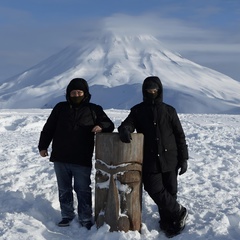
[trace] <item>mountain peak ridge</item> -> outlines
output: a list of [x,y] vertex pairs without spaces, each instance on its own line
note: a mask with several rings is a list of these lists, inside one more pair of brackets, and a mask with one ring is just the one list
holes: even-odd
[[85,37],[32,67],[20,74],[9,79],[0,86],[0,108],[36,108],[53,107],[56,102],[65,99],[64,95],[66,87],[70,80],[76,77],[82,77],[87,80],[92,91],[92,99],[99,103],[105,108],[117,108],[126,109],[142,100],[141,86],[144,79],[148,76],[154,75],[160,78],[166,91],[164,102],[175,105],[179,112],[216,113],[239,107],[240,97],[240,83],[227,76],[193,62],[183,57],[179,54],[171,51],[163,47],[161,42],[153,36],[148,34],[130,34],[122,35],[109,31],[98,35],[96,38],[89,38]]

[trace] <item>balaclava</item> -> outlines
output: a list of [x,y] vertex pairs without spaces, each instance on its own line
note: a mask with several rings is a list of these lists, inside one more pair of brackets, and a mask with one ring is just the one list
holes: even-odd
[[[143,95],[143,99],[145,102],[149,102],[151,103],[156,102],[154,103],[161,102],[162,102],[162,84],[159,78],[155,76],[152,76],[148,77],[144,80],[142,88]],[[150,89],[155,89],[159,90],[155,93],[148,93],[150,92],[146,91]]]
[[[66,94],[66,98],[68,102],[70,102],[71,105],[75,106],[75,107],[80,105],[81,103],[86,101],[89,102],[91,96],[89,92],[89,88],[86,80],[82,78],[75,78],[74,80],[73,78],[67,87]],[[72,97],[71,98],[70,93],[73,90],[81,90],[85,93],[84,94],[83,96],[76,96]]]
[[152,100],[156,98],[158,96],[158,92],[153,93],[149,93],[147,90],[155,89],[159,90],[159,86],[154,82],[149,81],[149,82],[146,83],[145,88],[146,93],[145,93],[147,98],[152,99]]

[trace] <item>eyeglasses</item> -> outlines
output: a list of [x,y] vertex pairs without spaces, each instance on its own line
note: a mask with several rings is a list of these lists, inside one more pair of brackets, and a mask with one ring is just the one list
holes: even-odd
[[149,93],[150,93],[154,94],[158,92],[158,89],[149,89],[145,90]]
[[72,97],[79,96],[83,96],[84,95],[84,91],[80,90],[72,90],[70,93],[71,98]]

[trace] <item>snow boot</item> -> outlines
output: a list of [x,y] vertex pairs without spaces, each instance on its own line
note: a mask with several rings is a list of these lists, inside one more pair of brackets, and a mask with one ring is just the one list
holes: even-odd
[[188,212],[186,208],[181,205],[180,204],[180,208],[178,212],[175,216],[172,223],[168,228],[162,229],[160,223],[160,228],[164,231],[165,235],[169,238],[171,238],[181,233],[185,227],[186,222],[188,214]]
[[67,218],[63,218],[57,225],[60,227],[65,227],[70,226],[70,222],[74,219]]
[[81,220],[80,225],[88,229],[89,231],[93,225],[94,224],[90,221],[82,221]]

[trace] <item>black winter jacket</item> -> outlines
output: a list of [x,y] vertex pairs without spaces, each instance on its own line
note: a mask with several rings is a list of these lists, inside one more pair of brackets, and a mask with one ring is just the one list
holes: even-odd
[[67,102],[60,102],[55,106],[45,124],[41,133],[38,147],[40,152],[42,150],[47,150],[52,140],[52,151],[50,161],[55,162],[60,162],[77,164],[92,167],[92,158],[94,147],[94,133],[90,131],[95,125],[99,125],[102,129],[102,132],[112,132],[114,129],[114,124],[108,117],[103,110],[101,106],[87,102],[80,104],[80,108],[74,108]]
[[143,85],[143,102],[134,106],[131,110],[128,116],[119,127],[118,130],[120,132],[122,128],[127,128],[131,132],[138,131],[136,132],[144,134],[144,149],[143,168],[143,172],[167,172],[176,170],[178,163],[188,159],[188,151],[184,132],[175,109],[173,107],[162,102],[162,85],[158,78],[156,82],[159,86],[159,96],[154,100],[150,100],[146,97],[145,86],[145,82]]

